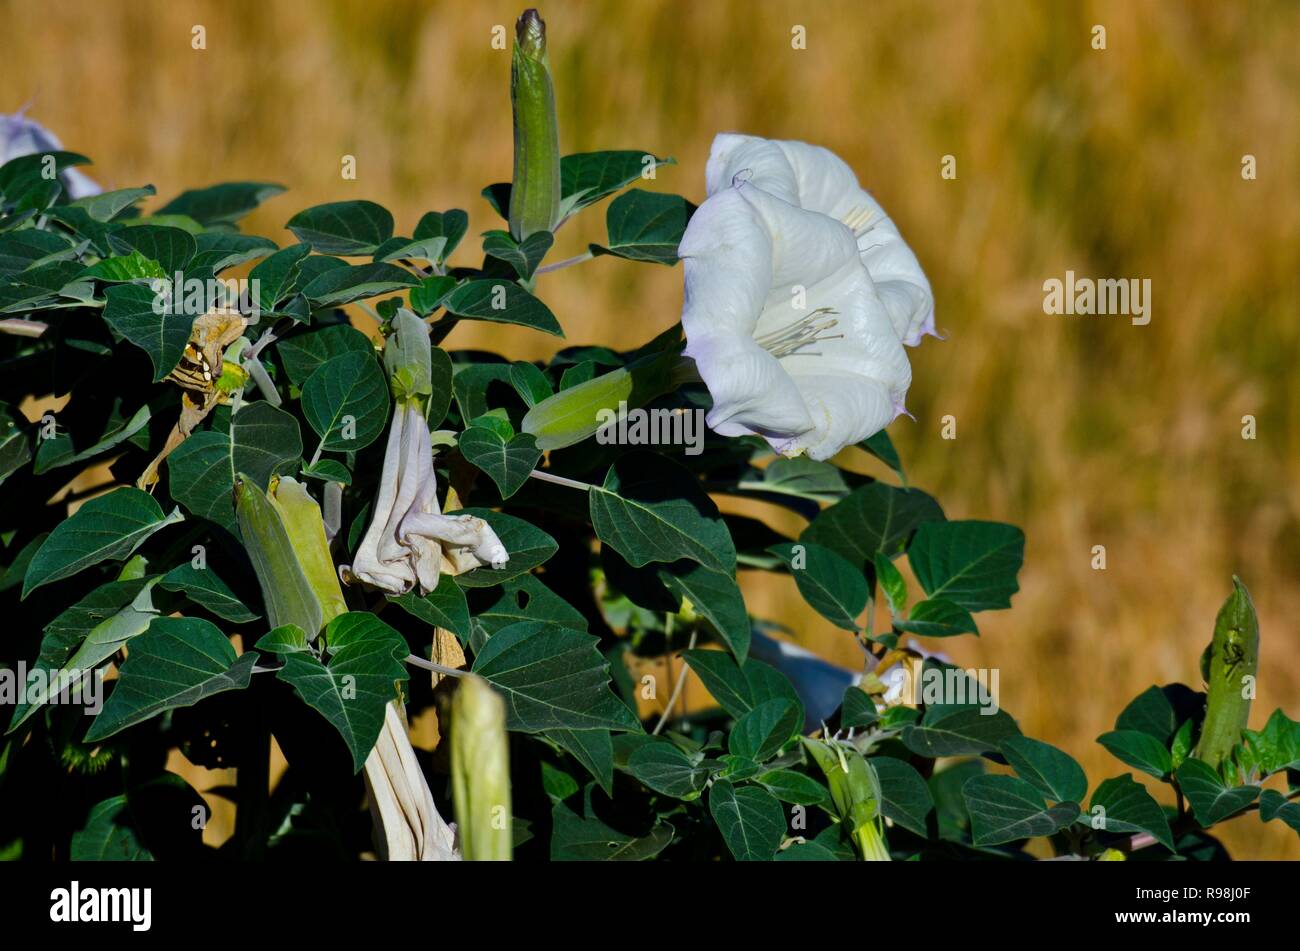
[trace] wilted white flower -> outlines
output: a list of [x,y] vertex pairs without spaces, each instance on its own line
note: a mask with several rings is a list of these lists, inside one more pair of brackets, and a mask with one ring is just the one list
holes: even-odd
[[437,499],[431,437],[427,422],[414,400],[399,402],[394,412],[379,486],[369,526],[352,565],[339,567],[344,582],[358,581],[400,596],[417,587],[422,595],[436,588],[444,558],[455,575],[480,566],[504,567],[510,556],[486,520],[470,515],[441,515]]
[[707,423],[722,435],[760,434],[779,452],[823,459],[881,430],[902,411],[912,372],[902,344],[914,344],[933,329],[933,295],[917,260],[879,204],[861,188],[849,167],[829,150],[801,143],[722,133],[715,139],[706,172],[708,197],[692,217],[678,251],[684,263],[686,293],[682,321],[688,342],[686,348],[714,401]]
[[[0,114],[0,165],[18,157],[45,152],[62,150],[63,146],[57,136],[35,121],[26,117],[22,110],[11,114]],[[99,194],[102,190],[100,186],[78,169],[69,168],[62,171],[60,179],[68,196],[73,199]]]

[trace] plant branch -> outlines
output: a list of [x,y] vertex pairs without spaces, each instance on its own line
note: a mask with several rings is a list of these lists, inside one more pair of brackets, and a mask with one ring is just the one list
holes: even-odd
[[[668,718],[679,699],[684,687],[689,670],[689,666],[683,660],[682,669],[679,673],[675,684],[664,711],[652,731],[652,735],[658,735],[666,723]],[[695,648],[699,629],[693,629],[688,643],[687,650],[691,650]],[[666,624],[667,635],[671,636],[672,621],[673,615],[669,614]]]
[[596,487],[591,484],[575,480],[534,469],[528,474],[531,478],[584,491],[589,491]]
[[49,325],[43,322],[16,318],[0,320],[0,333],[33,338],[40,338],[48,329]]
[[535,273],[538,275],[555,271],[582,263],[595,257],[591,251],[587,251],[582,254],[547,265],[539,267]]

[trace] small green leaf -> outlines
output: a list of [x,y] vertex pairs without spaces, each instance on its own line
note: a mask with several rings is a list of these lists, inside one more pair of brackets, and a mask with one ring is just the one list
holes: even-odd
[[541,301],[513,282],[497,279],[478,279],[462,284],[446,298],[444,305],[451,314],[464,318],[521,325],[563,338],[563,331],[552,313]]
[[733,856],[740,861],[769,861],[773,859],[786,831],[785,813],[776,797],[765,790],[754,786],[736,787],[728,780],[720,779],[714,782],[709,793],[709,810]]
[[250,610],[244,604],[215,572],[208,568],[199,569],[187,563],[170,570],[160,579],[159,586],[165,590],[183,593],[189,600],[205,608],[222,619],[235,623],[246,623],[257,619],[259,615]]
[[353,451],[366,447],[381,434],[388,419],[389,391],[387,380],[373,353],[349,352],[330,359],[314,371],[303,387],[301,402],[304,415],[321,439],[324,450]]
[[977,846],[990,846],[1027,838],[1052,835],[1078,818],[1079,806],[1071,801],[1047,808],[1040,793],[1033,785],[1016,777],[1001,775],[984,775],[970,778],[962,788],[972,825],[973,843]]
[[1029,737],[1017,735],[1007,737],[1000,742],[1000,750],[1022,779],[1030,783],[1049,799],[1056,802],[1082,802],[1087,792],[1087,780],[1083,770],[1072,757],[1051,745]]
[[810,542],[801,542],[797,544],[785,543],[766,549],[781,559],[788,567],[804,600],[820,614],[839,628],[854,631],[858,630],[857,618],[865,609],[869,596],[867,584],[860,571],[850,562],[830,549]]
[[1098,737],[1097,741],[1124,763],[1161,779],[1169,775],[1172,770],[1172,761],[1169,750],[1155,738],[1143,732],[1130,730],[1111,731]]
[[771,758],[792,738],[798,733],[803,721],[803,709],[785,698],[775,698],[761,703],[739,718],[728,739],[728,749],[733,755],[761,763]]
[[632,260],[656,263],[672,266],[677,262],[677,249],[696,206],[680,196],[633,189],[613,201],[607,211],[608,246],[590,245],[594,255],[608,254]]
[[472,671],[492,683],[507,699],[507,727],[521,732],[539,732],[552,729],[606,729],[637,732],[641,726],[628,707],[611,690],[607,663],[597,648],[598,640],[590,635],[537,621],[526,621],[506,626],[491,636],[475,658]]
[[520,243],[507,231],[494,230],[484,234],[483,250],[487,255],[509,263],[520,277],[526,280],[531,278],[553,244],[553,235],[548,231],[535,231]]
[[303,210],[292,217],[285,226],[303,242],[309,244],[318,252],[336,255],[352,255],[373,254],[378,247],[393,236],[394,222],[391,212],[377,204],[369,201],[358,200],[322,204]]
[[608,471],[603,485],[588,491],[590,514],[597,536],[621,554],[633,567],[641,567],[653,561],[674,562],[685,557],[721,572],[735,571],[735,547],[714,503],[687,470],[664,457],[640,451],[623,457]]
[[459,436],[459,447],[466,460],[489,476],[497,486],[502,498],[509,498],[525,484],[542,456],[533,437],[522,433],[506,438],[487,426],[472,425]]
[[874,566],[877,579],[884,593],[892,615],[897,616],[905,610],[907,605],[907,588],[905,579],[899,570],[888,557],[877,551],[874,557]]
[[1089,810],[1093,825],[1111,833],[1146,832],[1172,852],[1176,850],[1165,812],[1141,784],[1134,781],[1130,773],[1102,781],[1093,794]]
[[1260,795],[1261,787],[1252,784],[1235,787],[1229,787],[1212,767],[1198,759],[1189,758],[1177,770],[1178,787],[1188,799],[1197,820],[1202,827],[1208,827],[1227,818],[1248,806]]
[[926,637],[942,637],[955,636],[964,633],[978,633],[974,619],[966,609],[944,598],[935,598],[921,601],[914,605],[906,619],[896,619],[894,625],[898,630]]
[[439,262],[445,261],[459,244],[468,229],[468,214],[464,211],[457,208],[444,212],[428,212],[421,218],[414,231],[414,238],[418,240],[426,240],[440,237],[445,239]]

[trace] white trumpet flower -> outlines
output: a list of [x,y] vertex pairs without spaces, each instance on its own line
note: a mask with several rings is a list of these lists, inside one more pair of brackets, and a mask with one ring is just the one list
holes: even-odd
[[352,565],[340,566],[340,575],[346,583],[360,582],[400,596],[416,588],[423,595],[435,589],[444,566],[455,575],[481,566],[503,567],[508,561],[508,553],[487,521],[470,515],[441,515],[437,498],[431,439],[427,421],[414,400],[398,402],[392,421],[380,483],[369,525]]
[[715,138],[706,172],[708,197],[691,218],[678,251],[685,268],[685,299],[682,322],[688,340],[685,354],[692,358],[714,401],[706,421],[721,435],[761,434],[780,453],[824,459],[882,429],[903,410],[912,371],[902,344],[914,345],[934,329],[932,291],[916,259],[881,206],[861,188],[849,167],[829,150],[801,143],[723,133]]

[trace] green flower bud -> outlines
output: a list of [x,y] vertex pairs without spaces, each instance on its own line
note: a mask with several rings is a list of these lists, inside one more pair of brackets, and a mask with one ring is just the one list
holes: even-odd
[[395,400],[400,403],[408,399],[427,400],[432,394],[431,345],[428,325],[410,310],[401,307],[393,318],[391,326],[392,331],[385,342],[383,354],[385,366],[390,378],[390,389]]
[[873,767],[855,748],[841,743],[831,743],[809,738],[802,738],[803,745],[826,777],[835,810],[840,821],[848,825],[853,840],[865,861],[890,861],[891,857],[884,837],[879,807],[882,797],[878,778]]
[[514,130],[514,171],[509,210],[510,232],[520,242],[535,232],[554,230],[559,221],[561,185],[558,125],[552,81],[547,58],[545,25],[535,9],[528,9],[520,16],[516,25],[516,41],[512,54],[511,94]]
[[263,492],[248,477],[240,474],[235,487],[236,512],[240,533],[259,582],[271,628],[293,623],[314,640],[321,629],[324,615],[321,603],[308,580],[295,552],[293,543],[278,510]]
[[451,773],[453,798],[462,857],[467,860],[510,860],[512,852],[511,790],[504,701],[485,680],[472,675],[460,679],[452,705],[451,748]]
[[1199,740],[1193,755],[1218,770],[1242,739],[1242,733],[1248,722],[1258,665],[1260,633],[1254,605],[1246,587],[1234,576],[1234,589],[1218,612],[1213,637],[1202,658],[1202,673],[1206,683],[1206,712]]

